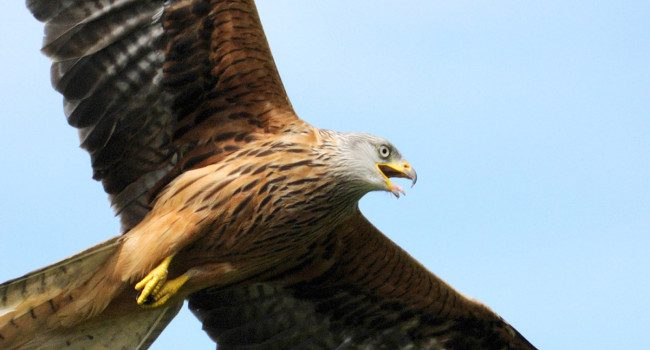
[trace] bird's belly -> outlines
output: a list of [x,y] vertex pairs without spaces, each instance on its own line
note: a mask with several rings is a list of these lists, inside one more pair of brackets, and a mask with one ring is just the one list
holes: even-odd
[[217,266],[219,270],[226,264],[241,272],[240,278],[266,279],[291,271],[301,271],[328,256],[332,244],[330,234],[356,207],[348,207],[332,200],[332,194],[337,192],[338,188],[332,188],[331,183],[321,181],[322,175],[306,165],[295,166],[301,171],[281,172],[281,166],[259,165],[261,172],[254,166],[241,168],[241,173],[234,172],[227,167],[220,168],[208,167],[182,174],[186,179],[175,184],[176,191],[169,190],[171,200],[180,200],[184,203],[176,206],[185,208],[198,218],[193,238],[179,251],[171,268],[178,273],[203,267]]

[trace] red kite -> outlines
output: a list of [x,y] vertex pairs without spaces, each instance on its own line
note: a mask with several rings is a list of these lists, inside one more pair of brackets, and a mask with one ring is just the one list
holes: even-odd
[[43,52],[52,59],[52,83],[63,94],[68,122],[79,130],[82,147],[90,153],[95,179],[102,182],[121,221],[125,233],[58,263],[0,285],[0,347],[4,349],[146,349],[178,311],[185,299],[221,349],[535,349],[513,328],[485,305],[461,295],[418,263],[368,222],[358,210],[358,200],[370,191],[388,191],[397,196],[404,191],[389,179],[397,176],[417,181],[416,172],[389,141],[369,134],[336,132],[313,127],[296,116],[282,85],[252,1],[162,0],[27,0],[30,11],[46,25]]

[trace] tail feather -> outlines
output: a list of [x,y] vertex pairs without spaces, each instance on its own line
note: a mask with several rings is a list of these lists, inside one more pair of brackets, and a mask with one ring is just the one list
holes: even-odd
[[98,272],[104,267],[120,246],[121,237],[115,237],[79,253],[69,258],[16,279],[0,284],[0,348],[18,348],[38,335],[57,330],[63,326],[75,326],[70,323],[62,322],[61,318],[70,313],[69,309],[78,307],[73,301],[73,295],[87,288],[80,288],[98,277]]
[[69,349],[73,350],[88,349],[96,350],[103,349],[124,349],[143,350],[148,348],[178,312],[183,304],[181,300],[170,306],[151,309],[142,309],[138,312],[119,315],[113,317],[99,318],[94,322],[80,324],[69,329],[55,331],[39,335],[18,349],[25,350],[38,350]]
[[100,266],[108,259],[120,244],[120,237],[115,237],[81,252],[73,256],[51,265],[6,282],[0,285],[0,328],[7,315],[19,316],[27,312],[32,308],[55,297],[65,290],[70,290],[82,283]]

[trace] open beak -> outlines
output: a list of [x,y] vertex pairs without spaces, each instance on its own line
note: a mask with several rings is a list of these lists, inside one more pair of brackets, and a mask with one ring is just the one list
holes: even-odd
[[388,187],[388,190],[392,193],[398,198],[400,193],[405,195],[405,191],[401,187],[397,185],[392,183],[389,178],[407,178],[412,180],[412,186],[416,184],[417,178],[417,174],[407,161],[401,161],[396,163],[380,163],[376,165],[378,169],[386,179],[386,183]]

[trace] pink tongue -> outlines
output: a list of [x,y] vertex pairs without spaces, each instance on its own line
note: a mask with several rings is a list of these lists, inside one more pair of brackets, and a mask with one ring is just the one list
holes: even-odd
[[402,193],[402,195],[406,195],[404,190],[403,189],[403,188],[398,185],[394,184],[392,184],[393,189],[393,193],[398,199],[399,197],[399,193]]

